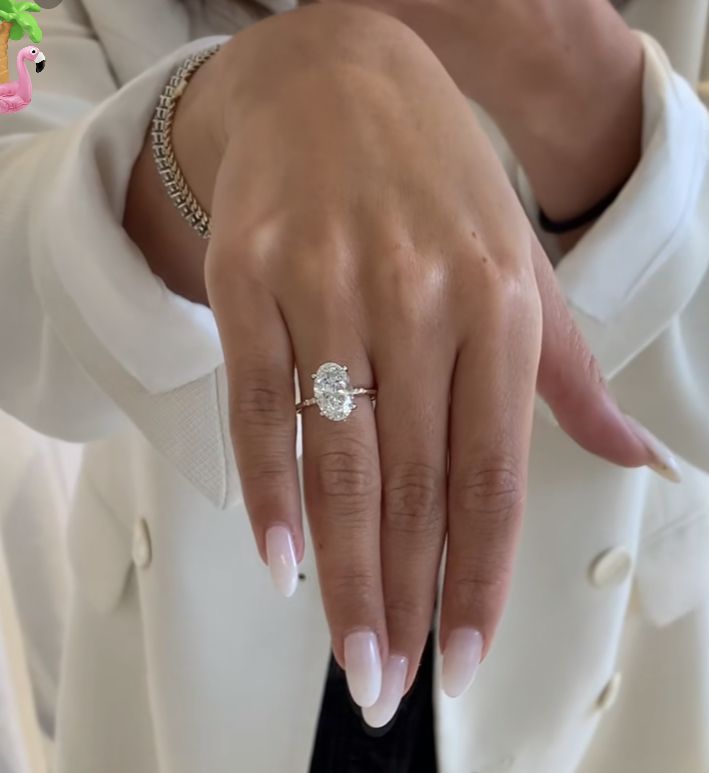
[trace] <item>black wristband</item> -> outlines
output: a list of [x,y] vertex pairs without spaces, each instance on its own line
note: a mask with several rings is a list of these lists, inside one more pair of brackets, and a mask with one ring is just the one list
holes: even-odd
[[580,215],[565,221],[554,222],[539,208],[539,222],[542,229],[549,233],[558,234],[562,234],[570,232],[589,224],[599,218],[615,200],[625,186],[624,183],[591,208]]

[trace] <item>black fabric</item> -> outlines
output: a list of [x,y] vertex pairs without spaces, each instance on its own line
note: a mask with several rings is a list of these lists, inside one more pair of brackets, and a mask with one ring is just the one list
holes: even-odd
[[352,701],[347,687],[345,674],[331,655],[309,773],[437,773],[432,701],[434,632],[430,631],[420,667],[411,690],[404,698],[397,713],[387,725],[378,729],[369,727],[362,718],[361,709]]
[[542,229],[548,233],[557,234],[562,234],[571,232],[591,223],[598,219],[613,203],[617,198],[625,186],[625,182],[623,185],[614,190],[603,199],[585,212],[575,217],[565,221],[552,221],[543,210],[539,209],[539,222]]

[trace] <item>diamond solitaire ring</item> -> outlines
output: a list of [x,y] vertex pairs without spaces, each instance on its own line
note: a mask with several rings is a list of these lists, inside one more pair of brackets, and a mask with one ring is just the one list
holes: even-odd
[[308,406],[317,404],[320,409],[320,415],[334,421],[342,421],[347,419],[351,412],[357,408],[353,397],[360,395],[368,395],[375,404],[377,389],[358,387],[352,387],[347,367],[333,362],[327,362],[319,366],[318,371],[310,376],[314,381],[314,396],[296,404],[296,413],[301,413],[302,409]]

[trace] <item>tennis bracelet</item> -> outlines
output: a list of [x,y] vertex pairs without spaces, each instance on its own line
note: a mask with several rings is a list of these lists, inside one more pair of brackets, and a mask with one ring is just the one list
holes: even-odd
[[197,200],[184,177],[176,158],[172,142],[172,129],[177,104],[193,74],[220,49],[222,45],[218,44],[188,57],[176,70],[170,78],[159,98],[152,122],[152,146],[153,156],[160,176],[170,198],[183,217],[202,238],[209,239],[211,235],[211,218]]

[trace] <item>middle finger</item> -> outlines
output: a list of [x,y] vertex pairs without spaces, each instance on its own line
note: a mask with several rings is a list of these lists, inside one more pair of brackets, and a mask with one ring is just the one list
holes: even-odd
[[390,654],[384,665],[382,693],[375,706],[363,712],[365,720],[377,728],[389,722],[415,679],[420,660],[432,623],[438,575],[446,530],[448,411],[451,375],[455,358],[455,339],[445,328],[446,314],[425,314],[419,307],[417,320],[400,313],[389,325],[388,337],[371,354],[379,379],[376,418],[379,440],[382,483],[382,574]]

